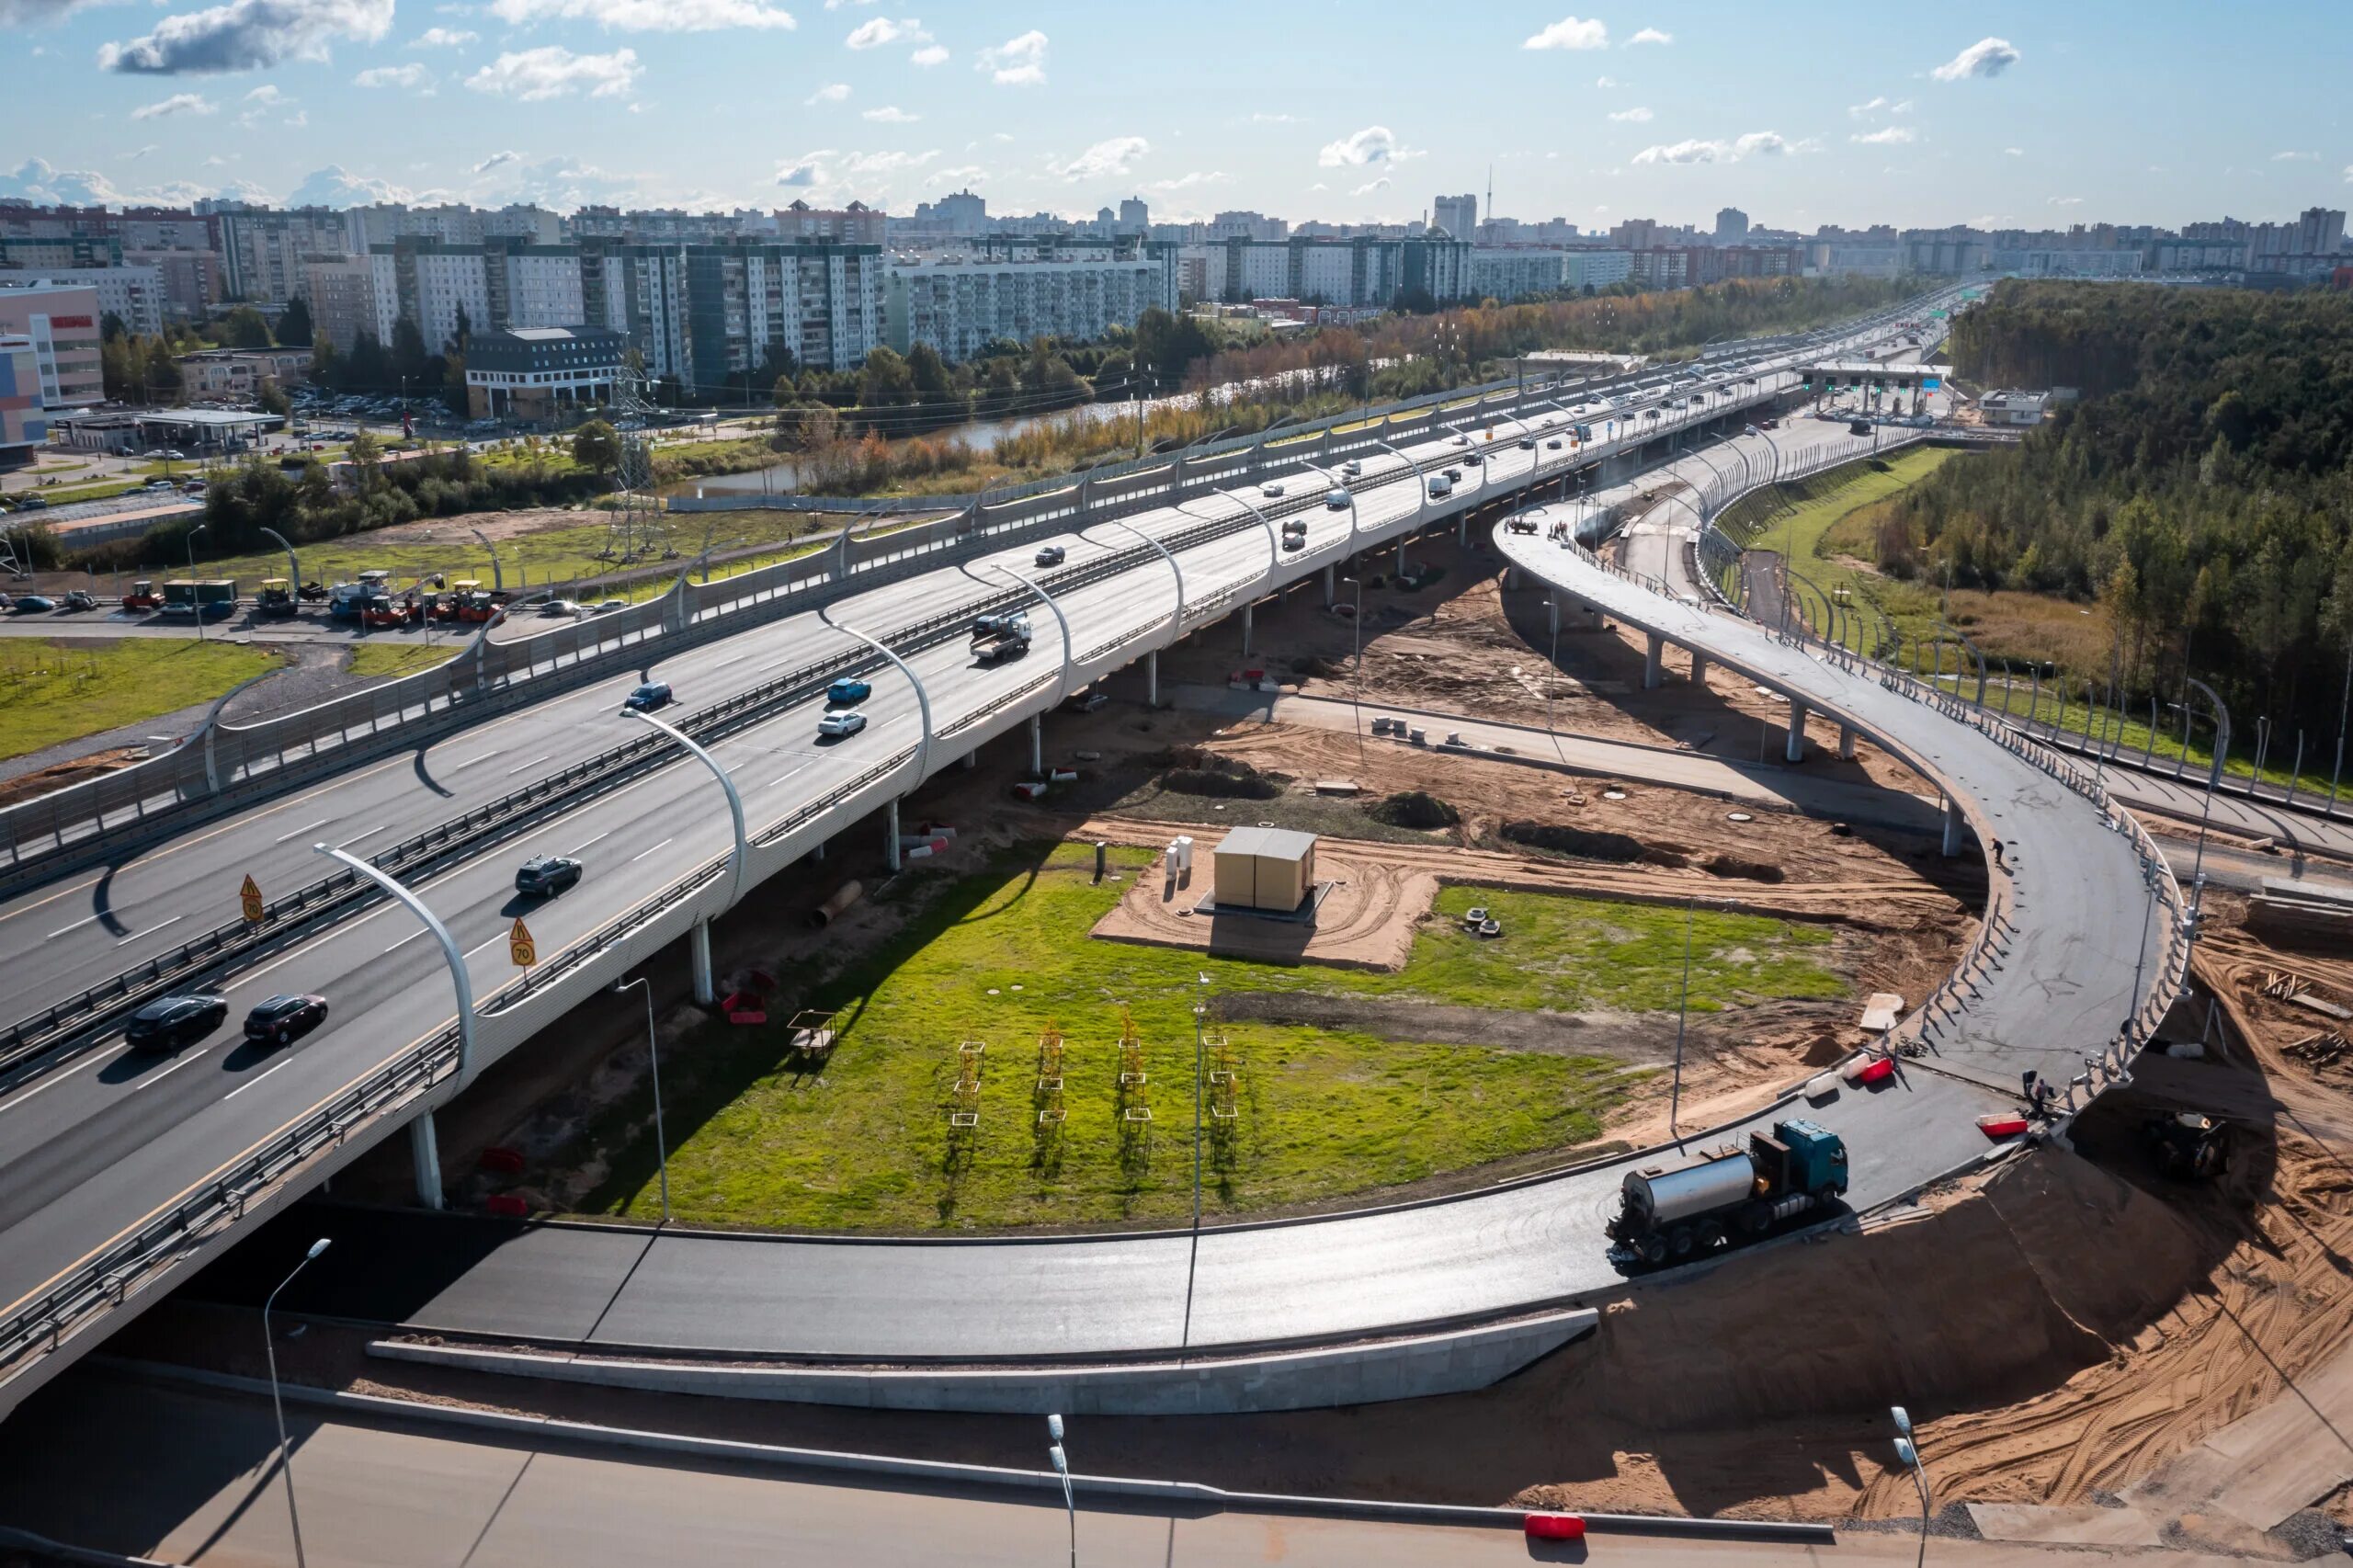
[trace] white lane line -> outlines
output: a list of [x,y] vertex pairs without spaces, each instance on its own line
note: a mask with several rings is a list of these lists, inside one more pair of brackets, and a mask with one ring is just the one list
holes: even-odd
[[163,929],[183,919],[185,915],[174,915],[143,931],[131,933],[117,941],[115,945],[119,947]]
[[470,958],[473,954],[483,950],[507,938],[509,933],[502,932],[466,950],[462,956]]
[[335,846],[335,848],[347,848],[351,845],[387,830],[389,824],[383,824],[365,831]]
[[[4,1114],[17,1107],[28,1101],[37,1095],[62,1083],[77,1080],[79,1074],[56,1072],[48,1074],[33,1086],[12,1098],[0,1102],[0,1114]],[[127,1044],[119,1043],[114,1049],[78,1065],[85,1070],[102,1070],[131,1052]]]
[[284,1067],[291,1064],[292,1060],[290,1056],[282,1059],[278,1062],[227,1094],[222,1099],[233,1098],[251,1088]]
[[292,949],[276,960],[237,979],[220,990],[224,995],[248,984],[299,957],[305,956],[310,950],[310,943]]
[[142,1080],[131,1086],[128,1093],[136,1093],[158,1083],[185,1067],[199,1061],[205,1060],[205,1052],[199,1051],[183,1057],[163,1071]]
[[314,821],[282,835],[273,840],[273,844],[281,844],[298,836],[335,819],[331,816]]
[[95,922],[102,918],[101,915],[94,914],[48,934],[48,939],[53,939],[79,927]]
[[498,749],[494,749],[458,762],[452,765],[450,771],[459,770],[499,755]]
[[598,834],[563,852],[567,857],[574,855],[608,836],[611,829]]
[[666,838],[631,858],[631,863],[634,863],[654,853],[674,841],[670,838]]
[[506,771],[506,776],[511,777],[517,773],[548,760],[552,754],[543,754]]
[[421,927],[406,936],[402,937],[381,950],[387,955],[408,942],[426,934],[425,928]]
[[771,788],[781,784],[805,771],[811,764],[805,762],[771,780],[767,787]]

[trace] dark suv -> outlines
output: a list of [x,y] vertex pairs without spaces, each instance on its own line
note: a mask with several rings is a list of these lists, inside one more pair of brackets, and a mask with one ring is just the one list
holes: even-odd
[[552,896],[577,885],[583,873],[583,865],[579,860],[564,857],[535,856],[525,861],[516,873],[515,884],[517,893],[535,896]]
[[247,1040],[282,1046],[314,1030],[324,1022],[329,1010],[325,998],[313,994],[275,994],[256,1006],[247,1016],[243,1030]]
[[125,1030],[125,1041],[135,1050],[174,1050],[190,1041],[204,1039],[225,1021],[229,1004],[221,996],[199,994],[184,994],[166,996],[147,1004],[134,1012]]

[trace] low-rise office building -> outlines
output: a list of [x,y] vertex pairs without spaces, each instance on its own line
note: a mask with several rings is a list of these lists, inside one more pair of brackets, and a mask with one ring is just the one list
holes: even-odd
[[466,364],[469,412],[475,417],[512,417],[545,422],[554,419],[562,410],[609,403],[627,342],[625,334],[607,327],[579,325],[565,327],[533,327],[477,333],[471,341]]
[[313,355],[308,347],[275,347],[263,349],[223,348],[199,351],[176,357],[185,393],[192,399],[256,397],[265,385],[289,386],[306,379]]

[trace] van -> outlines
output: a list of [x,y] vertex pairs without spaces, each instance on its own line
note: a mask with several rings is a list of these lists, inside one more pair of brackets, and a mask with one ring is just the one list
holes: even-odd
[[1449,497],[1455,485],[1453,476],[1441,474],[1428,480],[1427,493],[1430,499],[1438,500]]

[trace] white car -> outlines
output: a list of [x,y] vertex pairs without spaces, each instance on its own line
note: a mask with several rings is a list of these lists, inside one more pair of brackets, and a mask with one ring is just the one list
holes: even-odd
[[1344,477],[1352,479],[1361,477],[1363,471],[1363,463],[1358,460],[1349,460],[1342,465],[1341,472]]
[[575,618],[585,613],[585,607],[578,602],[563,599],[553,599],[542,605],[539,613],[542,618]]
[[823,738],[841,738],[855,734],[867,727],[868,720],[865,712],[856,710],[835,710],[827,711],[820,720],[817,728],[819,736]]
[[1452,438],[1451,444],[1458,447],[1467,447],[1471,445],[1471,437],[1465,434],[1456,434]]
[[1278,481],[1268,481],[1261,483],[1259,490],[1262,497],[1268,499],[1279,499],[1285,494],[1285,488],[1283,483]]

